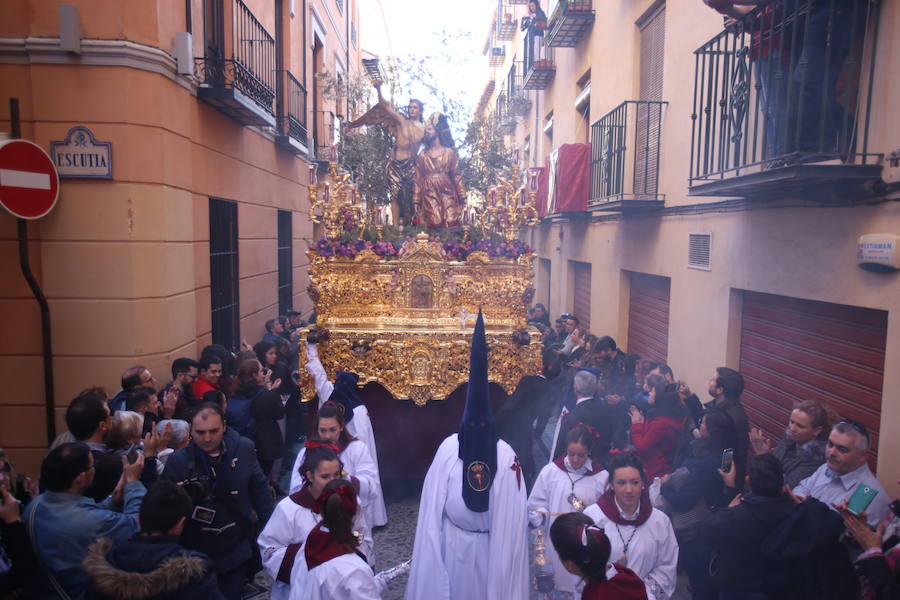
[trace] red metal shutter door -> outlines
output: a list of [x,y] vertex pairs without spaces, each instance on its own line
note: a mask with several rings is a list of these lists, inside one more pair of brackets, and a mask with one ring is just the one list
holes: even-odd
[[589,330],[590,329],[591,307],[591,264],[577,261],[572,261],[573,287],[573,314],[579,318],[580,325]]
[[631,273],[627,350],[629,354],[636,354],[647,360],[667,362],[670,291],[670,278],[636,273]]
[[[746,383],[743,402],[752,426],[761,427],[774,441],[782,437],[792,407],[801,400],[814,400],[831,407],[842,417],[851,418],[864,424],[870,431],[873,454],[877,451],[880,422],[888,313],[884,311],[744,291],[742,318],[740,368]],[[874,468],[877,456],[871,461]]]

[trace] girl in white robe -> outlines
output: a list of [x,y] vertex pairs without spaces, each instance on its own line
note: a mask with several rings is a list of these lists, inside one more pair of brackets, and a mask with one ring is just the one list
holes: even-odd
[[[359,500],[367,523],[374,522],[377,516],[376,505],[384,506],[380,482],[377,468],[364,443],[351,437],[347,431],[341,413],[341,407],[329,402],[320,409],[317,416],[317,433],[315,441],[333,444],[340,449],[339,456],[344,468],[344,477],[353,481],[359,487]],[[289,493],[293,494],[302,487],[303,479],[299,470],[305,459],[306,447],[298,453],[292,472]]]
[[639,458],[631,452],[620,452],[611,456],[608,463],[609,479],[609,488],[598,501],[584,511],[606,534],[611,544],[611,562],[632,570],[644,581],[649,600],[668,600],[675,591],[678,556],[678,546],[670,520],[664,513],[652,507],[644,482],[644,472]]
[[[363,403],[353,408],[353,417],[346,421],[346,428],[349,435],[363,442],[369,451],[378,483],[378,493],[367,515],[371,527],[382,526],[387,523],[387,513],[380,487],[380,478],[377,451],[372,424],[367,409]],[[314,380],[317,393],[319,410],[331,397],[335,387],[328,378],[327,374],[318,356],[316,345],[307,343],[307,359],[306,368]]]
[[[593,463],[590,457],[590,449],[597,437],[593,430],[580,422],[569,431],[566,437],[566,453],[544,467],[537,478],[528,500],[529,518],[532,527],[542,526],[546,534],[558,515],[575,511],[580,512],[597,501],[607,487],[609,476],[600,464]],[[563,566],[555,550],[548,546],[545,553],[553,566],[556,590],[576,594],[576,588],[580,588],[581,577],[571,573]]]
[[348,481],[338,480],[328,484],[319,499],[323,520],[309,533],[303,552],[293,564],[289,600],[375,600],[381,598],[380,590],[371,568],[357,552],[358,540],[353,529],[353,517],[360,512],[353,486]]
[[[308,535],[322,519],[319,506],[315,503],[328,483],[341,477],[342,467],[335,448],[313,442],[306,449],[306,462],[300,467],[304,481],[300,489],[280,501],[257,540],[261,554],[263,566],[272,578],[271,599],[276,600],[287,600],[290,593],[291,574],[299,553],[300,558]],[[358,511],[354,521],[354,531],[363,532],[364,537],[359,549],[367,556],[371,556],[373,545],[370,528],[366,527],[363,511]]]

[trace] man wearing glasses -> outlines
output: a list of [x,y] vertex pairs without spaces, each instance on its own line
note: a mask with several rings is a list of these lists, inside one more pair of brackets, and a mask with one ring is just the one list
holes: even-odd
[[200,401],[192,394],[192,385],[199,375],[200,363],[190,358],[182,357],[174,360],[171,367],[172,379],[158,394],[158,398],[161,404],[165,405],[165,398],[171,391],[175,393],[176,399],[174,417],[188,421],[190,409]]
[[793,495],[804,498],[811,496],[833,508],[851,497],[856,488],[862,483],[870,486],[878,492],[866,511],[868,523],[875,527],[887,516],[891,499],[883,487],[868,467],[867,458],[870,441],[868,432],[864,426],[857,422],[848,419],[835,424],[830,434],[825,451],[826,462],[809,477],[801,481],[793,491]]

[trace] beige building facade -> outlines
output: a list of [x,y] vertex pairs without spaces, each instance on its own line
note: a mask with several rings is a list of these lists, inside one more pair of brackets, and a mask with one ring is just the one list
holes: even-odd
[[[520,149],[523,167],[550,167],[550,194],[563,199],[575,179],[557,177],[569,144],[588,144],[582,171],[589,173],[590,190],[579,207],[551,205],[544,219],[526,238],[539,252],[536,301],[546,303],[552,315],[575,311],[596,335],[612,335],[625,350],[668,363],[703,399],[716,366],[739,368],[748,380],[744,401],[752,422],[776,437],[784,428],[791,406],[801,399],[816,399],[868,427],[874,442],[872,465],[891,494],[899,490],[900,406],[895,397],[900,381],[900,276],[896,270],[874,271],[860,268],[860,236],[876,233],[895,255],[900,226],[899,123],[892,113],[900,101],[900,84],[890,75],[899,69],[900,7],[896,2],[833,2],[822,21],[810,2],[779,2],[779,11],[745,19],[740,27],[723,27],[723,17],[696,0],[559,0],[544,8],[548,22],[536,46],[518,26],[528,6],[503,0],[487,48],[492,71],[482,115]],[[814,75],[797,69],[804,49],[816,49],[837,81],[817,91],[821,106],[835,106],[835,143],[826,149],[831,133],[820,114],[816,150],[801,146],[805,90]],[[778,58],[774,69],[793,83],[780,89],[764,77],[765,58]],[[845,36],[842,49],[814,45],[822,30]],[[765,116],[771,104],[788,116],[782,121]],[[768,148],[765,141],[787,138],[787,146]],[[511,33],[500,25],[514,22]]]
[[[88,129],[96,141],[110,142],[112,168],[108,178],[63,177],[58,205],[48,217],[29,223],[30,263],[49,302],[52,325],[56,431],[66,430],[62,417],[67,402],[84,388],[98,384],[115,393],[122,370],[137,363],[148,367],[162,386],[169,378],[170,361],[180,356],[195,357],[206,344],[219,343],[232,347],[261,339],[264,321],[290,309],[309,315],[306,245],[313,236],[307,189],[310,165],[323,169],[335,140],[336,124],[346,116],[346,101],[326,94],[321,83],[326,72],[339,81],[358,69],[357,0],[206,0],[133,2],[72,0],[68,3],[29,1],[0,4],[0,131],[11,131],[9,98],[19,99],[22,136],[50,152],[52,142],[65,140],[75,126]],[[3,334],[0,343],[0,374],[8,386],[0,405],[0,442],[22,472],[35,473],[47,445],[39,309],[19,269],[16,219],[0,213],[0,310]]]

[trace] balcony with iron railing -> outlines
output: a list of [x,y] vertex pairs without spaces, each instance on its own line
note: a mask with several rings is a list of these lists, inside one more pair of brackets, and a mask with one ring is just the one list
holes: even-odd
[[276,140],[277,144],[297,154],[306,154],[308,147],[307,111],[307,93],[305,87],[288,71],[282,71],[284,100],[278,105],[281,113],[278,117],[279,125]]
[[665,195],[659,192],[661,133],[664,109],[667,103],[663,101],[626,101],[605,115],[591,126],[591,191],[588,208],[593,211],[614,211],[619,212],[636,209],[650,209],[663,207]]
[[339,142],[338,138],[340,122],[333,111],[314,111],[312,115],[313,117],[313,142],[314,160],[321,163],[336,160],[336,147]]
[[880,179],[880,155],[869,151],[869,134],[879,1],[875,0],[780,0],[757,7],[695,51],[695,75],[689,194],[699,196],[726,196],[769,199],[867,190]]
[[214,107],[244,125],[275,126],[275,41],[244,3],[240,0],[225,0],[221,6],[226,35],[218,51],[209,51],[204,57],[195,59],[195,75],[199,81],[198,98]]
[[505,47],[501,45],[493,45],[488,49],[489,59],[489,65],[492,67],[497,67],[502,66],[505,61],[506,53]]
[[523,89],[530,90],[544,90],[549,86],[555,76],[556,69],[552,47],[546,45],[544,34],[544,30],[536,26],[529,27],[524,40],[524,72]]
[[503,134],[507,135],[512,134],[516,126],[516,118],[509,113],[508,91],[505,87],[497,94],[495,105],[495,109],[493,114],[495,127]]
[[495,17],[495,35],[497,41],[512,41],[518,28],[514,13],[514,9],[509,0],[497,0],[497,9]]
[[521,117],[526,115],[530,111],[532,103],[524,88],[524,61],[513,61],[512,65],[508,73],[506,81],[507,101],[507,112],[514,117]]
[[555,5],[550,7],[551,13],[548,23],[548,30],[546,34],[547,44],[552,47],[576,47],[592,28],[595,20],[595,12],[592,4],[593,0],[558,0]]

